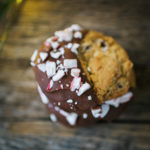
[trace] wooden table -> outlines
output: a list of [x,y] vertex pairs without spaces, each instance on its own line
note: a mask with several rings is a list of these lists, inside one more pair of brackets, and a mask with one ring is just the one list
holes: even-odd
[[[150,11],[150,1],[146,0],[139,0],[133,1],[129,0],[125,1],[115,0],[69,0],[65,1],[61,0],[26,0],[23,5],[19,14],[18,12],[18,18],[9,30],[7,42],[6,42],[0,55],[0,150],[123,150],[150,150],[150,60],[150,21],[149,17]],[[137,79],[137,87],[134,99],[131,105],[121,117],[109,124],[104,123],[89,127],[70,129],[58,124],[53,124],[49,119],[48,113],[41,101],[37,92],[35,79],[31,68],[29,64],[31,55],[34,49],[38,48],[47,37],[51,36],[54,31],[64,28],[74,23],[77,23],[84,26],[84,27],[96,30],[112,36],[127,50],[131,59],[133,60]]]

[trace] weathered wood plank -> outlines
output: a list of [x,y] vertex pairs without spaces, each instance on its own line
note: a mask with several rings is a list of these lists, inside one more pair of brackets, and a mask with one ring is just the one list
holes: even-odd
[[117,41],[126,48],[129,54],[133,61],[137,64],[149,64],[149,60],[150,52],[147,50],[150,45],[149,40],[146,40],[150,38],[150,30],[149,28],[150,22],[148,14],[149,14],[149,10],[150,2],[148,1],[143,2],[142,0],[139,0],[135,2],[131,1],[126,2],[117,0],[113,1],[97,1],[99,0],[92,1],[86,0],[81,2],[80,0],[61,1],[61,0],[52,1],[48,0],[40,1],[31,0],[26,2],[21,12],[20,17],[17,23],[11,29],[8,36],[9,37],[7,43],[4,48],[4,53],[3,51],[2,57],[13,58],[29,58],[34,48],[38,48],[45,38],[49,36],[55,31],[63,28],[73,23],[78,23],[82,25],[87,28],[95,29],[96,30],[101,31],[116,38]]
[[0,134],[0,144],[2,149],[15,150],[39,149],[50,150],[67,150],[65,149],[77,150],[81,149],[92,150],[116,149],[145,150],[149,150],[150,145],[149,140],[150,142],[150,134],[149,136],[150,129],[149,125],[133,124],[134,125],[120,124],[102,124],[98,125],[88,128],[83,128],[69,129],[55,124],[55,125],[49,122],[38,122],[33,122],[10,122],[12,123],[6,122],[0,124],[0,125],[3,130]]

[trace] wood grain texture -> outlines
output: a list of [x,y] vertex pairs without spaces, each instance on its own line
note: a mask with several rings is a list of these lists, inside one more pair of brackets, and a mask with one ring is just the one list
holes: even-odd
[[[150,61],[149,63],[150,53],[149,49],[150,45],[150,21],[149,17],[150,11],[150,1],[136,0],[138,1],[102,0],[46,0],[26,0],[20,12],[16,21],[11,27],[8,33],[8,38],[3,50],[0,54],[0,150],[85,150],[149,150],[150,148],[150,94]],[[31,55],[34,49],[38,48],[45,39],[53,34],[54,31],[64,28],[74,23],[77,23],[87,28],[93,29],[114,37],[128,52],[131,59],[133,60],[137,79],[137,87],[133,101],[122,116],[110,124],[104,123],[86,128],[69,129],[59,124],[54,124],[49,121],[48,113],[44,106],[41,102],[37,92],[35,78],[29,63]]]

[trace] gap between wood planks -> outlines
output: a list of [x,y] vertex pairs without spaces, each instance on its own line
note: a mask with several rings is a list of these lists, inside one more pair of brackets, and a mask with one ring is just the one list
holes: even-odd
[[[30,121],[32,122],[37,121],[41,121],[45,122],[49,121],[51,122],[48,117],[41,117],[27,118],[23,118],[7,117],[0,117],[0,122],[26,122]],[[105,121],[100,121],[96,124],[102,124],[100,123],[104,124],[108,123],[109,124],[150,124],[150,120],[138,120],[134,119],[136,120],[130,119],[117,119],[109,122]]]

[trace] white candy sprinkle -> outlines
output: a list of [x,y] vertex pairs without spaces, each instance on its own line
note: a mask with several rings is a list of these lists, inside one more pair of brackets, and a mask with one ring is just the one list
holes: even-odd
[[59,46],[59,43],[57,42],[51,42],[52,48],[55,49]]
[[83,113],[83,117],[85,120],[88,116],[86,113]]
[[78,49],[80,45],[78,43],[74,43],[71,49],[71,51],[77,55],[78,53],[77,49]]
[[92,98],[89,94],[88,99],[88,100],[92,100]]
[[64,67],[66,68],[70,68],[77,67],[77,59],[64,59]]
[[81,39],[82,37],[82,33],[78,31],[79,32],[75,32],[74,35],[74,37],[77,38]]
[[62,105],[61,104],[61,102],[58,102],[58,106]]
[[73,113],[69,113],[66,117],[67,122],[68,121],[70,125],[75,125],[78,115],[77,114],[72,112]]
[[46,70],[46,65],[44,64],[38,64],[37,66],[40,71],[45,72]]
[[61,79],[65,74],[63,70],[58,70],[58,72],[54,75],[52,79],[54,80],[52,81],[57,81]]
[[77,105],[79,103],[77,101],[73,104]]
[[50,54],[52,58],[57,59],[63,54],[61,52],[57,52],[51,51]]
[[87,69],[90,73],[91,71],[90,67],[89,66]]
[[91,111],[94,118],[100,118],[98,117],[102,118],[105,117],[108,112],[110,108],[109,105],[105,104],[104,104],[100,107],[102,108],[92,109]]
[[51,121],[56,122],[57,120],[57,119],[55,115],[56,114],[50,114],[50,117]]
[[67,102],[68,103],[73,103],[73,100],[72,99],[68,99]]
[[69,84],[66,84],[67,87],[69,87]]
[[31,61],[34,62],[37,56],[38,52],[38,50],[35,50],[32,55],[31,57]]
[[49,102],[48,98],[46,96],[42,91],[39,85],[37,85],[38,91],[40,95],[41,99],[44,104],[48,104]]
[[63,84],[60,85],[61,89],[63,89]]
[[46,71],[47,75],[49,78],[53,76],[56,72],[56,63],[51,61],[47,61],[46,64]]
[[71,91],[75,91],[75,90],[80,88],[81,84],[81,77],[74,77],[71,83],[70,88]]
[[72,70],[71,68],[71,76],[76,77],[78,77],[80,74],[81,70],[77,68],[73,68]]
[[82,86],[80,88],[78,93],[76,94],[79,96],[80,96],[89,89],[90,89],[90,84],[86,82],[87,83],[82,84]]
[[40,57],[42,60],[43,62],[48,56],[49,55],[45,52],[40,52]]

